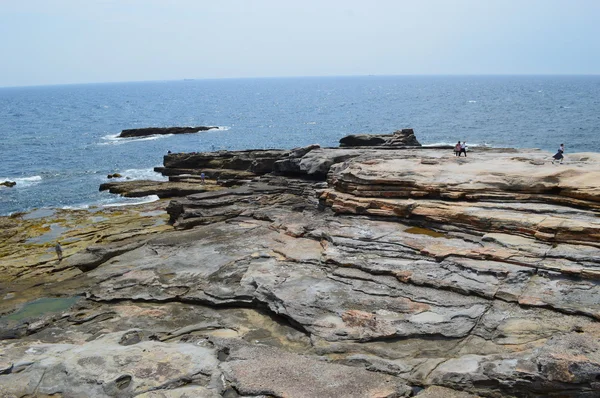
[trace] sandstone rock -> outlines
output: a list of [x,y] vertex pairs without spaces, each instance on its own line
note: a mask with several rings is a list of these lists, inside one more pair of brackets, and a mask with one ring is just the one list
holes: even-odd
[[146,180],[131,180],[133,181],[109,182],[101,184],[99,188],[100,191],[108,190],[110,193],[119,194],[125,197],[143,197],[151,195],[156,195],[160,198],[164,198],[184,196],[205,191],[210,189],[209,185],[204,185],[197,182],[187,182],[189,181],[175,182],[152,181]]
[[395,131],[392,135],[386,135],[382,134],[378,135],[374,134],[350,135],[345,137],[340,140],[340,146],[343,147],[368,146],[422,146],[415,137],[413,129],[403,129]]
[[417,393],[417,397],[422,398],[478,398],[478,396],[471,394],[463,392],[457,391],[443,387],[436,386],[432,386],[427,388],[423,391],[418,394]]
[[227,151],[200,153],[189,153],[169,154],[164,157],[164,167],[171,169],[231,169],[251,172],[255,174],[263,174],[271,172],[275,161],[288,156],[291,151],[283,150],[253,150],[251,151]]
[[303,356],[290,354],[281,350],[265,347],[252,347],[247,346],[237,348],[232,351],[226,362],[221,365],[225,375],[235,387],[236,391],[246,396],[266,395],[271,396],[308,397],[331,397],[335,396],[356,397],[399,397],[408,396],[411,390],[400,382],[397,378],[383,374],[372,373],[364,369],[347,367]]
[[112,396],[130,397],[149,392],[192,384],[209,387],[210,377],[216,370],[217,361],[214,350],[190,344],[168,344],[157,342],[144,342],[125,347],[118,344],[121,333],[112,333],[86,343],[82,346],[69,344],[36,344],[29,347],[24,358],[27,364],[18,372],[13,369],[9,375],[0,375],[5,396],[16,396],[45,394],[50,395],[107,397]]
[[[570,156],[573,163],[557,167],[544,162],[550,155],[536,150],[480,149],[459,160],[446,149],[393,147],[348,149],[309,147],[288,151],[250,151],[167,155],[163,172],[192,185],[197,174],[208,170],[233,174],[237,187],[195,193],[171,201],[167,209],[173,228],[158,230],[151,224],[131,226],[132,218],[114,218],[121,232],[67,251],[62,271],[49,260],[14,263],[23,252],[26,231],[51,229],[46,226],[3,220],[11,244],[0,247],[6,254],[0,268],[8,276],[0,287],[0,308],[8,315],[16,299],[51,293],[84,296],[68,313],[25,320],[0,317],[0,329],[9,332],[10,344],[0,339],[2,394],[58,393],[54,385],[64,386],[61,394],[96,396],[183,396],[194,393],[209,396],[263,395],[284,396],[451,396],[594,397],[598,395],[600,319],[599,157],[593,154]],[[91,355],[103,346],[109,358]],[[174,364],[159,371],[157,364],[168,360]],[[78,239],[99,233],[85,230]],[[98,231],[115,227],[98,223]]]

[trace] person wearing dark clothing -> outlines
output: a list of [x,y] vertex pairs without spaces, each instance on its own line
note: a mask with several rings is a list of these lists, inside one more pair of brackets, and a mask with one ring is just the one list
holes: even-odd
[[467,151],[466,153],[467,148],[466,143],[464,140],[460,146],[460,150],[459,155],[460,157],[460,154],[464,153],[465,157],[467,157]]
[[553,156],[553,160],[552,162],[554,165],[555,161],[559,160],[562,165],[564,159],[564,155],[563,154],[565,150],[564,143],[561,143],[558,149],[556,154]]

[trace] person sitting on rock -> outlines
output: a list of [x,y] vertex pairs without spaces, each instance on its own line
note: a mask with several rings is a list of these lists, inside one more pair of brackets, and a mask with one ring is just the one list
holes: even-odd
[[459,140],[458,143],[455,145],[454,150],[455,156],[459,156],[461,148],[461,144]]

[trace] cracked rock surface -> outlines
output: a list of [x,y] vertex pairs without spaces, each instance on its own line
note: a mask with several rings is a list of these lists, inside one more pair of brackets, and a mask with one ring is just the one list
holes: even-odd
[[[246,175],[231,187],[204,191],[172,200],[166,208],[172,227],[162,226],[142,235],[138,228],[96,239],[91,247],[74,250],[59,264],[36,261],[32,254],[0,282],[0,295],[5,297],[0,324],[0,396],[109,397],[458,397],[597,397],[600,393],[600,217],[600,155],[570,154],[568,165],[547,165],[549,154],[538,151],[484,150],[459,159],[447,150],[422,148],[386,149],[338,149],[313,146],[304,149],[236,154],[176,154],[165,160],[166,175],[213,167],[255,173],[249,181]],[[0,264],[7,270],[19,254],[13,251]],[[72,300],[62,307],[52,300]],[[47,306],[33,312],[34,305]]]

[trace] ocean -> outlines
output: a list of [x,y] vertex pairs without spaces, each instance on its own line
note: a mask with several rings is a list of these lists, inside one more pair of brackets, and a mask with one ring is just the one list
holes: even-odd
[[[259,148],[292,148],[317,143],[323,146],[337,146],[339,139],[349,134],[370,133],[389,133],[402,128],[413,128],[421,144],[452,144],[461,139],[471,146],[484,145],[497,147],[539,148],[553,152],[563,141],[566,146],[566,162],[570,152],[600,152],[600,76],[365,76],[361,77],[323,77],[196,80],[0,88],[0,181],[9,180],[18,182],[14,188],[0,187],[0,215],[40,208],[77,208],[134,203],[155,198],[126,199],[97,190],[109,173],[119,173],[131,179],[165,179],[151,169],[162,164],[163,155],[168,152],[194,152]],[[193,134],[125,139],[115,138],[124,129],[157,126],[197,126],[219,126],[218,130]]]

